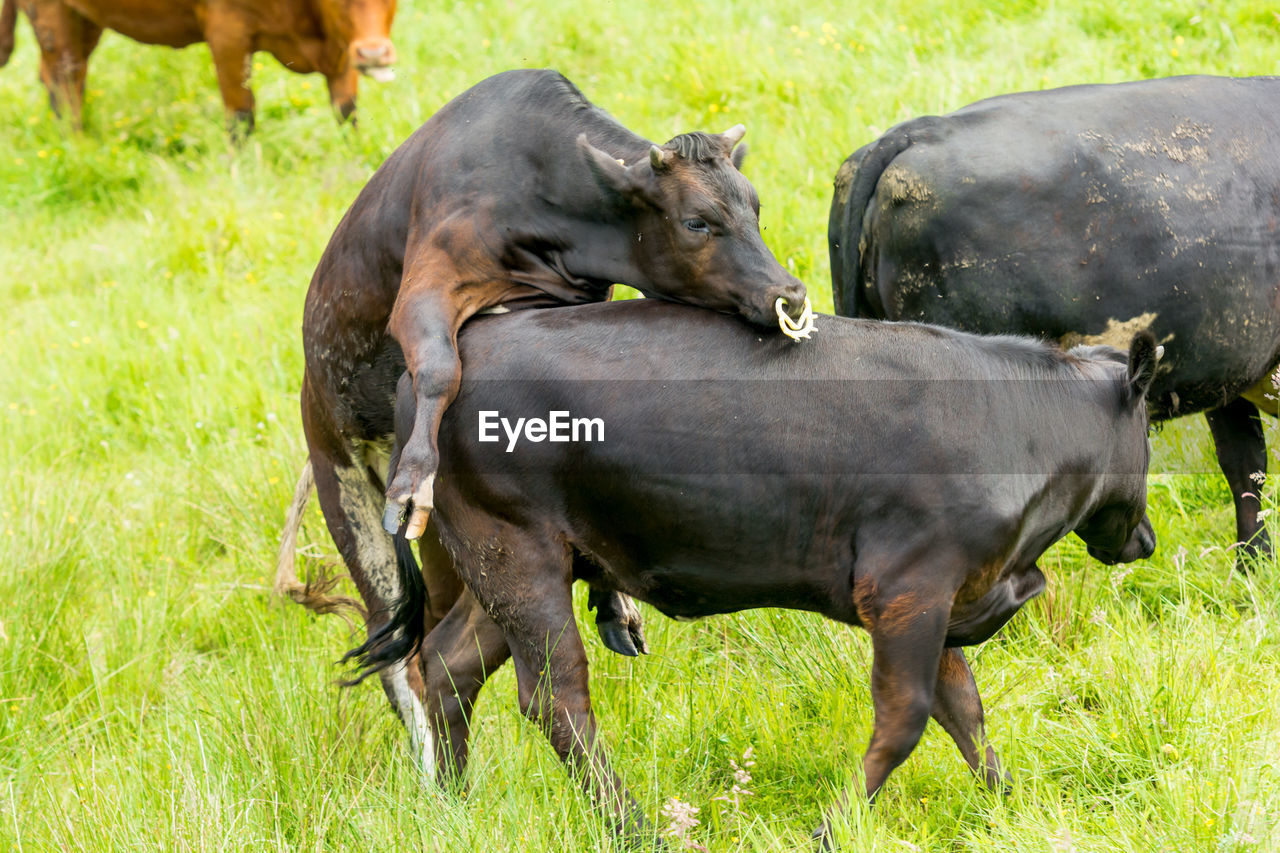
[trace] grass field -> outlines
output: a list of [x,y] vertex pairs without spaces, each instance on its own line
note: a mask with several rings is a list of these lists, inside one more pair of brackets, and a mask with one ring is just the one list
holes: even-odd
[[[436,108],[484,75],[515,66],[555,66],[631,128],[659,142],[680,131],[748,125],[748,172],[761,194],[766,240],[782,262],[810,285],[817,307],[831,309],[825,234],[831,177],[844,156],[896,122],[1007,91],[1197,72],[1238,75],[1274,73],[1280,19],[1265,2],[929,0],[842,7],[767,1],[679,3],[403,3],[393,32],[402,58],[397,82],[362,86],[358,132],[332,121],[322,78],[291,75],[262,53],[254,65],[259,131],[238,151],[227,144],[208,50],[147,48],[109,34],[92,62],[84,135],[70,134],[47,112],[30,25],[20,18],[17,54],[0,75],[0,570],[0,850],[611,850],[616,846],[538,733],[519,716],[511,672],[495,678],[479,707],[469,793],[464,797],[422,788],[403,748],[403,733],[374,682],[343,691],[336,659],[355,639],[343,622],[272,602],[268,590],[283,512],[305,454],[297,410],[301,304],[311,272],[340,216],[378,164]],[[1248,580],[1232,572],[1230,503],[1201,420],[1173,424],[1156,439],[1150,500],[1161,546],[1154,559],[1120,570],[1097,565],[1072,538],[1044,558],[1051,589],[972,657],[993,740],[1018,780],[1006,798],[986,793],[935,725],[872,809],[856,805],[838,835],[852,851],[1280,851],[1280,571],[1269,563]],[[857,772],[871,727],[866,635],[803,614],[762,611],[678,626],[647,610],[652,656],[634,661],[609,654],[587,628],[595,703],[617,767],[659,827],[672,797],[701,809],[689,838],[713,851],[805,850],[809,831]],[[304,526],[304,562],[315,568],[336,555],[316,509]],[[749,747],[752,795],[720,800]]]

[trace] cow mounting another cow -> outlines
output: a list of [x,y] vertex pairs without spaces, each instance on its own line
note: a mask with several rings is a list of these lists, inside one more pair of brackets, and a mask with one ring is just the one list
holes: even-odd
[[[383,527],[384,514],[394,530],[403,511],[410,539],[424,532],[422,549],[439,548],[428,524],[438,463],[437,426],[456,393],[462,372],[455,341],[461,325],[480,312],[559,306],[606,299],[613,283],[628,284],[651,296],[740,314],[780,340],[775,305],[781,298],[799,315],[806,303],[804,286],[780,266],[761,239],[756,191],[739,170],[744,154],[741,124],[722,134],[688,133],[658,146],[628,130],[590,102],[564,77],[552,71],[509,71],[481,82],[450,101],[385,161],[340,222],[312,278],[304,309],[302,415],[311,461],[294,503],[306,498],[305,479],[312,470],[326,523],[367,608],[370,632],[377,632],[401,594],[398,565],[413,560]],[[383,687],[413,733],[423,729],[415,666],[383,670]],[[387,480],[397,378],[408,368],[417,424],[398,455],[394,478]],[[632,653],[642,645],[635,608],[611,591],[600,604],[603,622],[613,623],[611,648]],[[291,546],[299,516],[295,510],[285,536],[276,588],[312,608],[332,607],[334,602],[317,587],[303,588],[293,576]]]

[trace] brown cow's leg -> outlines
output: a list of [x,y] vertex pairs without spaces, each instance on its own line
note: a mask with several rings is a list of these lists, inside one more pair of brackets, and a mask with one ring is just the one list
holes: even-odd
[[210,9],[205,29],[205,37],[210,50],[233,139],[239,139],[251,132],[254,126],[254,97],[249,85],[252,56],[252,36],[246,23],[242,18],[215,5]]
[[[863,761],[866,797],[873,802],[889,774],[907,758],[923,734],[934,706],[935,688],[946,635],[949,605],[932,590],[929,599],[911,590],[912,584],[905,584],[900,588],[908,590],[877,607],[874,617],[862,619],[872,635],[873,655],[871,690],[874,706],[874,723],[872,737]],[[822,849],[830,849],[829,822],[825,822],[812,833]],[[847,808],[850,795],[846,792],[841,798],[840,808]],[[923,581],[913,586],[924,587],[928,584]]]
[[[314,474],[317,495],[330,533],[364,601],[368,615],[366,629],[371,635],[388,621],[391,607],[398,601],[401,592],[395,548],[391,536],[384,532],[380,523],[383,499],[381,463],[377,447],[343,440],[323,405],[313,398],[309,379],[304,376],[302,396],[302,418]],[[435,761],[427,717],[419,698],[422,691],[420,668],[414,663],[392,666],[379,672],[384,692],[408,728],[411,750],[426,772],[430,772]]]
[[82,126],[82,111],[88,60],[101,35],[100,27],[61,2],[37,2],[27,8],[41,51],[40,76],[49,94],[51,108],[57,115],[68,118],[77,130]]
[[332,107],[341,121],[351,120],[355,124],[354,116],[356,109],[356,98],[358,86],[359,72],[353,67],[349,67],[346,71],[339,75],[327,78],[329,93]]
[[1269,558],[1273,550],[1266,529],[1258,517],[1261,507],[1260,497],[1265,481],[1267,462],[1264,434],[1258,409],[1254,404],[1242,398],[1237,398],[1221,408],[1209,411],[1205,415],[1213,435],[1218,462],[1230,488],[1235,505],[1238,551],[1237,570],[1247,571],[1249,560],[1260,556]]
[[439,782],[460,781],[467,762],[470,719],[478,694],[486,679],[511,656],[505,635],[480,607],[472,595],[464,590],[445,617],[429,633],[420,650],[420,655],[425,671],[425,689],[424,700],[436,738],[436,762]]
[[939,666],[932,716],[951,736],[971,769],[982,777],[988,788],[997,790],[1013,781],[1007,774],[1002,772],[998,758],[985,733],[983,706],[970,668],[960,648],[946,648],[943,653]]

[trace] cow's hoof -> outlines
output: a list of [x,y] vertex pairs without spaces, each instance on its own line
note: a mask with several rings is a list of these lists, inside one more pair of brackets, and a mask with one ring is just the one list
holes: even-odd
[[986,788],[994,794],[1007,797],[1012,793],[1014,778],[1012,774],[1006,770],[993,770],[989,768],[983,773],[983,781]]
[[382,525],[387,533],[394,536],[398,533],[401,525],[405,517],[407,506],[404,506],[392,500],[387,500],[382,521]]
[[[621,655],[635,657],[643,652],[647,652],[643,637],[638,628],[633,631],[619,621],[599,622],[597,628],[605,647]],[[636,641],[638,637],[639,648]]]
[[401,481],[402,477],[407,479],[407,475],[402,473],[397,476],[388,492],[387,504],[384,510],[383,523],[384,528],[388,533],[395,535],[400,532],[400,525],[404,524],[402,535],[409,540],[417,540],[424,531],[433,507],[435,474],[428,474],[410,496],[405,497]]
[[834,842],[831,839],[831,834],[829,824],[825,822],[816,828],[811,834],[811,839],[814,844],[814,848],[822,853],[830,853],[835,850]]

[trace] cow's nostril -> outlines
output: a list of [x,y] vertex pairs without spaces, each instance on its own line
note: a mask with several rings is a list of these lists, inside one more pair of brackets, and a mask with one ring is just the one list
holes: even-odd
[[385,44],[382,44],[370,47],[362,46],[357,49],[357,53],[362,59],[371,60],[376,60],[384,58],[387,54],[389,50],[389,46]]

